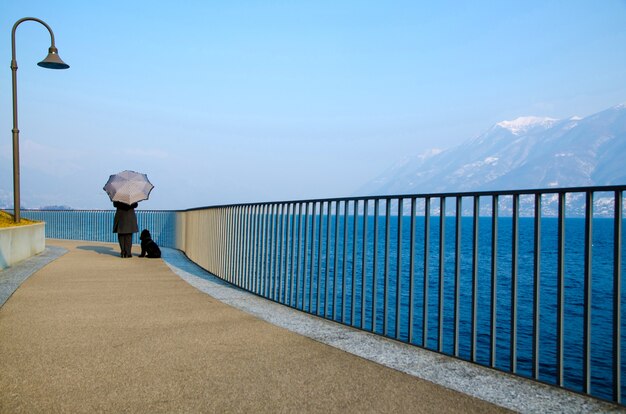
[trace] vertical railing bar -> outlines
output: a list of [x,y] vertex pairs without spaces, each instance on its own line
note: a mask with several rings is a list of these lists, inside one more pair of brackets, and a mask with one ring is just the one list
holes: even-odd
[[374,227],[373,230],[374,234],[373,245],[373,260],[372,283],[372,332],[376,332],[377,324],[377,285],[378,263],[378,227],[379,205],[379,200],[377,197],[374,202],[374,219],[373,223]]
[[367,273],[366,271],[367,267],[367,263],[368,251],[367,247],[368,215],[368,206],[369,202],[366,200],[364,200],[363,215],[363,228],[362,251],[362,260],[361,283],[361,329],[365,329],[366,323],[366,285]]
[[282,304],[281,296],[282,274],[283,250],[283,242],[284,230],[283,226],[284,222],[284,203],[278,203],[276,209],[277,209],[276,226],[276,250],[274,278],[274,285],[273,292],[274,300]]
[[390,214],[391,204],[390,199],[387,199],[385,203],[385,241],[384,264],[384,284],[383,291],[384,295],[383,318],[383,335],[388,337],[387,313],[388,309],[389,293],[389,262],[390,240]]
[[454,269],[455,277],[454,288],[455,292],[454,297],[454,336],[453,340],[454,350],[454,356],[459,356],[459,332],[460,310],[460,275],[461,247],[460,249],[461,241],[461,227],[462,205],[462,196],[456,196],[456,212],[455,235],[455,271]]
[[613,339],[612,343],[613,353],[612,369],[613,381],[613,401],[619,404],[622,404],[621,391],[621,289],[621,273],[622,259],[621,255],[622,243],[622,224],[623,208],[622,201],[623,193],[620,189],[614,192],[614,240],[613,244],[614,248],[613,281]]
[[249,288],[252,292],[256,292],[256,284],[258,268],[258,238],[259,234],[260,212],[260,206],[256,206],[253,208],[254,214],[254,221],[253,230],[254,234],[253,239],[251,262],[252,262],[252,271],[250,275],[250,288]]
[[315,263],[316,245],[315,241],[316,235],[316,223],[317,207],[318,203],[313,201],[312,206],[313,208],[311,218],[311,245],[310,266],[308,286],[309,290],[308,289],[309,304],[308,311],[313,314],[313,283]]
[[541,303],[540,298],[541,291],[540,287],[541,273],[541,230],[542,208],[542,193],[536,193],[535,198],[534,237],[533,286],[533,346],[532,353],[533,369],[532,374],[534,379],[538,379],[540,374],[540,307]]
[[[238,262],[237,242],[238,236],[238,206],[231,206],[229,210],[230,220],[231,225],[230,228],[230,232],[228,242],[230,254],[229,267],[229,282],[232,284],[236,284],[236,269]],[[153,225],[156,225],[155,220],[161,219],[155,215],[153,218]]]
[[355,316],[356,308],[355,304],[356,300],[356,283],[357,261],[357,252],[358,236],[357,238],[358,230],[358,214],[359,200],[354,200],[353,234],[352,237],[353,242],[352,257],[352,266],[351,289],[351,314],[350,325],[355,327]]
[[226,209],[227,226],[226,237],[225,243],[227,252],[225,263],[225,270],[227,279],[229,283],[233,283],[232,277],[233,275],[233,246],[232,241],[233,243],[234,219],[233,212],[235,208],[231,206]]
[[289,203],[285,203],[283,209],[284,215],[283,220],[283,249],[282,249],[284,253],[282,267],[283,280],[281,284],[282,288],[281,292],[279,294],[282,299],[282,303],[287,303],[287,291],[289,276],[290,278],[288,265],[289,263],[289,253],[291,249],[290,228],[290,207]]
[[262,239],[262,251],[261,260],[262,272],[260,282],[260,294],[266,297],[266,290],[269,271],[269,264],[267,259],[269,256],[269,247],[270,249],[269,239],[271,232],[270,226],[271,224],[270,220],[271,214],[272,205],[265,205],[262,229],[263,238]]
[[265,205],[262,229],[263,238],[262,243],[261,268],[262,270],[260,282],[261,283],[259,292],[266,295],[267,277],[268,277],[269,265],[267,261],[269,245],[269,237],[271,233],[269,228],[270,226],[271,206]]
[[331,227],[332,205],[332,201],[327,202],[327,212],[326,235],[326,251],[325,274],[325,282],[324,286],[325,290],[324,307],[324,317],[328,318],[329,298],[330,267],[331,247]]
[[272,245],[271,238],[273,229],[272,228],[273,204],[265,205],[265,215],[263,219],[263,250],[261,258],[261,266],[263,266],[263,273],[261,276],[261,288],[260,292],[263,297],[268,297],[269,293],[269,288],[268,288],[270,280],[271,266],[272,262],[269,259],[272,253]]
[[[316,278],[311,277],[311,294],[313,294],[313,286],[315,286],[315,294],[311,296],[311,303],[310,307],[313,314],[319,315],[320,285],[322,244],[321,235],[322,237],[323,212],[324,206],[324,202],[320,200],[319,205],[319,214],[317,217],[317,231],[313,237],[313,240],[318,242],[317,243]],[[312,309],[313,299],[316,301],[315,306],[315,313]]]
[[255,221],[256,219],[255,228],[255,250],[253,255],[254,263],[254,273],[252,281],[252,291],[257,293],[258,281],[259,280],[260,262],[259,260],[260,254],[261,224],[262,222],[262,206],[258,206],[256,210],[256,214]]
[[234,207],[231,206],[226,209],[227,226],[226,229],[226,238],[225,242],[227,254],[226,253],[225,267],[225,271],[228,282],[232,284],[232,280],[233,270],[232,268],[233,264],[233,243],[232,245],[233,238],[234,222],[233,217],[233,213]]
[[219,266],[219,257],[221,254],[222,249],[221,242],[221,213],[220,209],[215,209],[211,210],[211,214],[212,212],[210,224],[211,236],[211,245],[215,246],[215,248],[211,249],[211,256],[210,267],[211,271],[219,277],[222,278],[223,276],[221,269]]
[[243,205],[240,209],[241,219],[241,253],[239,271],[239,278],[238,287],[244,287],[245,282],[246,270],[246,259],[248,255],[247,250],[247,243],[249,239],[248,234],[247,211],[247,207]]
[[519,248],[518,244],[519,238],[519,194],[513,194],[512,240],[511,267],[511,298],[510,343],[510,370],[513,374],[517,372],[517,315],[518,311],[517,306],[517,290],[518,268],[518,254]]
[[291,206],[291,247],[290,268],[291,276],[290,274],[289,301],[289,307],[295,307],[297,292],[297,276],[299,269],[299,259],[300,241],[299,226],[301,209],[301,203],[293,203]]
[[229,278],[229,274],[228,263],[230,259],[229,241],[230,225],[230,217],[229,212],[230,208],[226,207],[221,209],[222,213],[222,222],[223,220],[221,236],[222,252],[220,259],[221,259],[220,267],[222,275],[225,280],[230,282]]
[[444,331],[443,327],[444,323],[444,288],[445,266],[445,228],[446,206],[446,197],[441,196],[440,199],[440,210],[439,243],[439,263],[438,310],[438,352],[443,352],[443,347]]
[[273,270],[271,274],[271,285],[269,293],[271,299],[277,302],[281,303],[278,293],[280,278],[280,273],[282,257],[281,252],[282,247],[281,240],[282,228],[281,230],[282,208],[282,204],[276,202],[275,207],[275,211],[274,240],[272,244],[273,253],[271,257]]
[[242,259],[243,260],[242,275],[241,285],[246,289],[250,288],[247,283],[250,267],[249,266],[249,262],[251,254],[249,247],[250,242],[252,237],[251,234],[250,212],[251,206],[244,206],[243,210],[244,216],[244,243],[244,255]]
[[415,262],[415,250],[416,204],[416,198],[412,196],[411,201],[410,226],[409,244],[410,243],[409,253],[410,257],[409,262],[409,292],[408,305],[409,309],[408,320],[408,342],[412,344],[414,340],[414,331],[413,327],[414,321],[414,284]]
[[294,291],[292,294],[295,298],[294,302],[293,307],[298,308],[299,282],[300,269],[301,261],[301,249],[302,211],[302,203],[298,203],[297,223],[296,238],[297,243],[296,254],[296,258],[295,285]]
[[308,240],[309,218],[309,204],[307,201],[305,204],[304,235],[303,264],[303,269],[301,289],[301,294],[302,306],[300,309],[304,311],[306,310],[306,279],[308,258],[309,254],[308,249]]
[[234,283],[236,286],[240,286],[241,265],[242,253],[242,239],[241,235],[242,227],[242,217],[241,213],[242,207],[238,205],[235,209],[236,219],[236,225],[235,238],[233,242],[235,250],[236,257],[236,261],[234,267]]
[[221,208],[220,211],[220,238],[221,254],[218,255],[219,263],[220,274],[223,279],[228,281],[228,276],[226,263],[228,262],[228,256],[229,254],[227,242],[227,237],[229,229],[229,225],[228,208]]
[[471,342],[470,347],[471,361],[476,362],[477,344],[477,333],[478,329],[477,312],[478,307],[476,303],[478,299],[478,276],[479,228],[480,202],[480,196],[473,196],[473,217],[472,250],[472,284],[471,307]]
[[323,224],[324,202],[320,202],[320,211],[318,227],[318,249],[317,272],[317,288],[316,311],[316,315],[320,315],[321,289],[321,276],[322,272],[321,268],[322,256],[322,238]]
[[[208,238],[209,243],[206,245],[212,245],[216,246],[215,241],[215,229],[214,225],[215,221],[215,210],[213,209],[208,212],[208,216],[200,219],[207,228]],[[207,257],[208,255],[207,263],[207,267],[210,272],[217,275],[218,273],[214,267],[215,256],[215,252],[217,249],[216,247],[215,249],[207,250]]]
[[336,308],[337,297],[336,299],[337,291],[338,270],[339,244],[339,229],[340,207],[340,201],[335,201],[335,232],[334,255],[333,278],[332,307],[332,319],[336,321],[337,315]]
[[404,201],[403,198],[398,198],[398,207],[397,214],[398,218],[397,233],[397,244],[396,249],[397,253],[396,272],[396,314],[395,339],[400,339],[401,325],[401,298],[402,286],[401,282],[402,268],[402,239],[403,205]]
[[428,346],[428,324],[429,286],[430,240],[430,207],[431,197],[425,197],[424,226],[424,267],[423,290],[423,302],[422,335],[422,347],[427,348]]
[[276,258],[276,269],[274,289],[274,297],[277,301],[282,303],[281,296],[282,298],[282,291],[283,279],[282,275],[283,265],[283,257],[284,225],[284,203],[280,203],[278,207],[279,210],[277,220],[278,220],[277,233],[277,240],[278,242]]
[[591,341],[592,329],[591,325],[592,309],[592,254],[593,232],[593,191],[586,191],[585,221],[585,247],[584,282],[584,321],[583,336],[584,340],[583,349],[583,393],[591,393]]
[[224,263],[225,280],[233,284],[235,283],[235,270],[234,270],[236,263],[236,248],[235,241],[237,230],[237,206],[230,206],[224,209],[225,225],[224,237],[225,255],[223,259]]
[[345,307],[346,299],[346,277],[347,255],[347,248],[348,226],[349,200],[344,202],[344,223],[343,229],[344,233],[343,238],[342,270],[342,292],[341,315],[341,319],[342,323],[346,323],[346,319],[345,315],[346,311]]
[[282,295],[284,304],[288,306],[290,305],[290,292],[289,287],[291,279],[292,247],[293,247],[292,226],[292,203],[285,203],[284,211],[285,215],[285,221],[284,260],[283,264],[284,282]]
[[228,256],[226,264],[226,269],[229,283],[233,283],[234,270],[233,268],[235,255],[234,252],[235,247],[234,243],[235,225],[235,208],[236,207],[232,206],[227,209],[228,225],[229,230],[227,236],[226,243],[228,251]]
[[245,222],[244,207],[239,205],[237,212],[238,216],[238,237],[237,242],[238,256],[238,260],[236,272],[236,286],[242,287],[242,277],[244,273],[245,245]]
[[213,271],[218,277],[223,278],[223,274],[221,266],[221,261],[220,259],[223,254],[222,234],[223,222],[222,216],[224,211],[221,209],[213,209],[213,219],[211,225],[214,245],[216,248],[212,249],[213,256],[212,259],[212,265]]
[[222,208],[218,208],[216,217],[217,225],[217,233],[218,249],[215,249],[215,255],[216,269],[218,269],[218,274],[222,279],[227,280],[227,276],[225,273],[225,269],[224,265],[225,261],[225,257],[227,253],[226,248],[225,241],[225,237],[227,226],[226,209]]
[[497,275],[498,229],[498,215],[499,199],[498,195],[492,195],[492,224],[491,257],[491,305],[490,326],[491,330],[490,337],[490,366],[495,368],[496,362],[497,332]]
[[275,263],[274,259],[276,255],[275,246],[276,248],[276,209],[277,205],[273,204],[269,207],[270,214],[268,219],[269,225],[267,255],[268,269],[267,273],[265,293],[265,297],[272,299],[271,293],[272,294],[275,271]]
[[218,213],[214,208],[210,213],[209,225],[210,233],[210,244],[216,247],[210,251],[210,256],[209,267],[210,271],[220,277],[220,271],[216,267],[216,261],[217,253],[220,249],[218,240],[217,217]]
[[231,282],[230,276],[231,274],[229,265],[231,258],[230,242],[231,228],[232,223],[231,220],[231,208],[224,208],[224,218],[225,222],[224,224],[223,239],[224,247],[223,268],[224,276],[227,281]]
[[288,205],[289,219],[289,237],[290,241],[289,248],[289,262],[288,266],[289,270],[289,283],[286,294],[288,298],[288,305],[291,306],[293,305],[293,291],[294,263],[295,254],[294,254],[296,245],[295,232],[296,203],[289,203]]
[[558,251],[557,255],[558,259],[557,268],[557,329],[556,354],[557,358],[556,365],[556,384],[561,387],[564,385],[563,376],[563,355],[564,351],[563,344],[564,301],[564,266],[565,252],[564,248],[565,244],[565,193],[560,192],[558,196]]
[[282,204],[275,204],[274,207],[274,232],[273,230],[274,239],[272,242],[272,250],[273,254],[270,258],[272,261],[272,266],[270,290],[271,299],[276,301],[279,276],[278,270],[278,266],[281,261],[277,259],[280,257],[280,224],[281,210]]
[[266,229],[267,209],[267,205],[263,205],[261,209],[260,225],[259,230],[260,234],[259,239],[259,244],[258,267],[259,270],[257,278],[257,287],[255,291],[257,294],[261,294],[263,290],[263,281],[265,273],[265,265],[264,261],[265,255],[266,241],[265,241],[267,233]]
[[250,233],[248,265],[248,280],[246,281],[247,289],[254,292],[252,283],[254,280],[254,275],[256,271],[256,264],[255,260],[256,250],[256,233],[257,215],[257,211],[258,207],[252,206],[249,210],[248,214],[249,214],[248,222],[250,227]]
[[275,301],[275,298],[271,296],[275,284],[276,268],[276,263],[275,259],[277,254],[276,252],[277,242],[277,214],[278,204],[271,204],[271,214],[269,218],[270,230],[268,240],[268,274],[266,292],[267,292],[266,296]]

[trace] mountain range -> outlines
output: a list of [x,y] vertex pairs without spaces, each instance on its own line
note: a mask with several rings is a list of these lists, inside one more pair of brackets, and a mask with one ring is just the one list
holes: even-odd
[[482,134],[455,147],[443,151],[433,150],[398,162],[378,177],[359,189],[358,195],[422,194],[427,193],[507,190],[626,184],[626,104],[622,104],[583,118],[576,117],[560,120],[550,118],[529,116],[497,123]]

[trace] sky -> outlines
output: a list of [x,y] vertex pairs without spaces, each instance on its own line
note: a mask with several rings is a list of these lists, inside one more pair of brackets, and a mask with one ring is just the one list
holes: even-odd
[[0,56],[7,64],[0,72],[0,204],[12,204],[11,28],[22,17],[42,18],[53,30],[60,57],[71,66],[68,70],[46,70],[35,65],[46,56],[51,37],[42,25],[27,20],[16,31],[22,206],[29,208],[60,205],[83,209],[113,208],[102,188],[110,174],[127,169],[146,173],[155,186],[149,199],[139,204],[141,209],[180,209],[236,203],[354,196],[356,190],[402,159],[434,149],[448,149],[480,134],[497,122],[530,115],[557,118],[590,115],[626,101],[626,0],[580,1],[385,1],[351,0],[281,1],[263,0],[199,1],[120,0],[98,1],[0,0]]

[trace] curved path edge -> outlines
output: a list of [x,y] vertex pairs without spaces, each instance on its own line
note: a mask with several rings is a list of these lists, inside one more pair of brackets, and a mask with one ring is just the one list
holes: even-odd
[[33,256],[1,271],[0,272],[0,309],[20,285],[33,274],[49,263],[64,255],[68,250],[64,248],[56,246],[48,246],[40,254]]
[[275,325],[385,366],[518,412],[527,413],[597,413],[626,411],[616,405],[478,365],[389,339],[318,317],[263,298],[232,285],[205,270],[190,260],[179,249],[163,248],[163,259],[173,272],[194,287],[218,300]]

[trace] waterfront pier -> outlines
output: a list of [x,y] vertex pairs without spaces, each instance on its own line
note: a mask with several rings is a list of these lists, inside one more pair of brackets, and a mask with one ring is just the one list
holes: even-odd
[[[505,412],[503,405],[521,411],[551,411],[566,410],[590,412],[617,410],[617,406],[459,361],[383,338],[374,346],[379,358],[393,360],[393,355],[384,356],[390,345],[432,354],[436,358],[428,364],[431,371],[443,376],[456,371],[460,383],[468,380],[464,365],[477,369],[469,380],[477,383],[510,384],[511,380],[526,383],[539,400],[532,406],[523,386],[503,391],[498,405],[435,383],[380,364],[275,325],[220,301],[187,283],[179,276],[185,267],[183,255],[166,248],[165,260],[120,259],[115,244],[81,241],[49,240],[47,254],[53,248],[57,253],[21,284],[0,309],[0,412],[391,412]],[[367,343],[374,336],[290,309],[295,314],[347,330],[341,335],[346,341],[355,334],[358,342]],[[256,301],[270,302],[222,283],[231,293],[221,295],[249,305]],[[22,271],[28,263],[3,272],[1,281],[6,286],[11,271]],[[250,295],[242,300],[239,294]],[[369,336],[359,340],[358,335]]]
[[50,242],[69,251],[31,276],[0,309],[0,412],[346,412],[504,412],[499,407],[363,359],[278,327],[221,303],[184,282],[163,261],[134,258],[121,260],[114,245],[90,242]]

